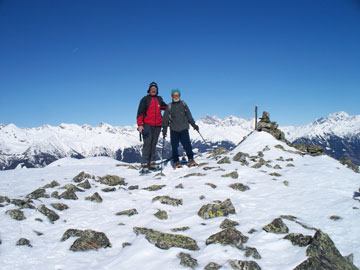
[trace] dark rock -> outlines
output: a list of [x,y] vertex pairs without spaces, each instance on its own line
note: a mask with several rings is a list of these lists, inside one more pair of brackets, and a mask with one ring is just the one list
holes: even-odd
[[128,189],[131,190],[135,190],[139,188],[139,186],[137,185],[132,185],[134,186],[129,186]]
[[153,202],[158,201],[160,201],[160,203],[174,206],[178,206],[183,204],[183,200],[182,199],[178,199],[172,198],[168,196],[158,196],[152,199]]
[[182,266],[194,268],[198,265],[197,260],[191,257],[191,255],[183,252],[181,252],[176,256],[180,259],[180,263]]
[[6,215],[7,214],[12,218],[16,220],[20,220],[19,221],[26,219],[26,218],[23,212],[19,209],[14,209],[6,211]]
[[137,210],[135,209],[130,209],[128,210],[121,211],[115,214],[118,215],[126,215],[130,217],[131,216],[138,214]]
[[101,177],[97,180],[101,183],[109,186],[113,186],[122,185],[126,186],[128,184],[124,181],[125,179],[120,177],[116,175],[107,175],[102,177]]
[[183,189],[184,188],[182,183],[178,184],[180,185],[175,186],[175,188]]
[[239,175],[238,175],[237,171],[234,171],[232,172],[221,176],[224,177],[230,177],[234,179],[237,179]]
[[205,185],[207,185],[214,189],[217,187],[215,184],[209,183],[205,183]]
[[44,189],[58,187],[56,186],[60,186],[60,184],[56,181],[55,180],[50,183],[43,186]]
[[51,195],[51,198],[61,199],[59,193],[58,195],[58,191],[54,191]]
[[344,157],[339,160],[340,163],[346,166],[352,170],[357,173],[360,173],[359,166],[355,165],[351,160],[349,157]]
[[248,257],[253,257],[255,259],[261,259],[261,255],[259,253],[256,248],[248,247],[246,247],[245,250],[245,256]]
[[81,237],[74,241],[76,242],[74,242],[70,248],[70,250],[75,251],[98,250],[96,249],[98,249],[102,247],[111,247],[110,241],[109,240],[106,235],[102,232],[98,232],[91,230],[86,230],[81,233]]
[[343,257],[335,246],[335,245],[328,235],[319,230],[317,230],[309,246],[306,251],[306,254],[309,258],[293,269],[296,270],[316,270],[324,269],[327,270],[357,270],[359,269]]
[[230,245],[239,249],[243,249],[243,243],[247,243],[248,237],[242,234],[242,233],[231,227],[213,235],[209,237],[206,241],[206,245],[213,244]]
[[334,216],[330,216],[330,219],[336,221],[342,219],[340,216],[332,215]]
[[228,186],[235,190],[241,191],[243,192],[250,189],[248,186],[244,185],[241,183],[235,183]]
[[16,245],[19,246],[27,246],[32,247],[32,246],[29,240],[25,238],[21,238],[17,241]]
[[221,159],[216,163],[219,164],[230,164],[231,162],[229,158],[230,157],[225,157]]
[[85,180],[85,181],[77,185],[79,187],[86,189],[91,189],[91,185],[89,181],[87,180]]
[[302,247],[309,245],[312,239],[312,237],[307,235],[305,237],[303,234],[297,233],[290,233],[283,238],[289,240],[290,240],[293,245],[296,245]]
[[133,229],[137,236],[138,235],[143,234],[148,241],[153,244],[157,247],[163,249],[168,249],[172,247],[177,247],[190,250],[199,250],[199,248],[196,242],[196,241],[189,237],[182,235],[165,233],[146,228],[134,227]]
[[82,230],[74,229],[68,229],[63,235],[61,239],[61,241],[64,241],[71,237],[81,237],[83,233],[83,231]]
[[228,199],[218,204],[209,204],[202,206],[200,210],[198,211],[198,215],[204,219],[208,219],[223,216],[227,216],[230,214],[236,214],[235,208],[234,207],[230,199]]
[[207,174],[195,173],[189,173],[191,174],[184,175],[183,178],[186,178],[194,176],[204,176]]
[[225,229],[237,226],[238,224],[239,226],[239,223],[235,221],[233,221],[229,219],[225,219],[220,225],[221,230],[222,229]]
[[282,176],[281,175],[281,174],[275,172],[273,173],[268,174],[271,176],[278,177]]
[[43,198],[50,198],[50,197],[47,193],[46,195],[46,190],[42,188],[40,188],[38,189],[27,195],[26,194],[26,198],[34,199]]
[[142,189],[146,190],[151,191],[156,191],[161,189],[167,185],[154,185],[150,186]]
[[123,243],[122,244],[123,249],[124,248],[128,246],[131,246],[131,243],[125,242]]
[[18,207],[22,209],[24,208],[35,209],[37,208],[30,203],[34,202],[30,199],[27,200],[13,199],[9,202],[12,204],[13,204]]
[[217,270],[221,268],[222,266],[216,263],[212,262],[208,263],[205,267],[204,270]]
[[52,222],[58,220],[60,218],[57,214],[57,213],[52,210],[48,209],[43,203],[42,205],[40,205],[38,209],[40,213],[41,213],[47,217],[48,217],[48,219]]
[[75,193],[76,192],[83,192],[85,191],[72,184],[68,184],[60,188],[62,189],[66,189],[67,191],[71,191]]
[[65,210],[69,208],[66,204],[60,203],[52,203],[51,206],[55,208],[57,210],[61,211]]
[[102,203],[103,199],[102,198],[98,192],[95,192],[92,196],[86,197],[85,200],[88,200],[93,201],[98,203]]
[[94,176],[84,172],[83,170],[82,172],[81,172],[76,176],[73,178],[73,180],[75,183],[79,183],[86,179],[95,179],[95,177]]
[[111,187],[102,189],[103,192],[112,192],[116,191],[116,188],[115,187],[109,188]]
[[307,151],[310,155],[314,156],[318,156],[323,154],[324,151],[322,146],[316,145],[311,145],[307,147]]
[[[59,198],[73,200],[78,200],[78,198],[76,194],[73,190],[68,190],[64,191],[61,195],[60,193]],[[53,192],[52,196],[55,195]]]
[[247,158],[249,158],[249,154],[241,152],[239,152],[233,157],[233,161],[236,161],[241,163],[241,165],[246,166],[250,165],[249,164],[249,161],[248,163]]
[[166,211],[157,210],[159,211],[155,213],[154,216],[161,220],[165,220],[168,219],[168,215]]
[[275,219],[270,223],[264,227],[263,226],[263,230],[264,230],[267,232],[278,234],[284,234],[289,232],[289,230],[288,228],[281,218],[276,218],[278,219]]
[[209,151],[209,153],[212,157],[216,157],[229,153],[230,150],[227,149],[223,147],[217,146],[219,147],[217,147],[213,150]]
[[0,196],[0,203],[5,203],[3,202],[10,203],[10,199],[6,196]]
[[247,261],[233,260],[229,260],[229,263],[232,268],[232,269],[237,270],[261,270],[260,266],[255,262],[253,261]]
[[172,230],[170,231],[176,232],[181,231],[185,231],[190,229],[190,227],[186,226],[183,227],[170,229]]

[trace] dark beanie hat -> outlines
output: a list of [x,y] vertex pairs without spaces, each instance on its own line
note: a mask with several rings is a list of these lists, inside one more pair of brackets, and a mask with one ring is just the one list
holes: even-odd
[[149,93],[150,92],[150,88],[153,86],[155,86],[157,89],[158,91],[158,86],[156,82],[151,82],[149,86],[149,88],[147,92]]

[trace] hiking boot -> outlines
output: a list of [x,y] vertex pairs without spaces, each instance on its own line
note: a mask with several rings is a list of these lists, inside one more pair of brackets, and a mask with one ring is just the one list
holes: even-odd
[[154,163],[153,163],[149,165],[149,169],[151,170],[155,170],[159,169],[159,166]]
[[183,167],[181,163],[179,162],[175,162],[174,166],[175,170],[177,168],[182,168]]
[[199,164],[197,163],[192,159],[189,159],[188,163],[188,167],[198,166],[197,165]]

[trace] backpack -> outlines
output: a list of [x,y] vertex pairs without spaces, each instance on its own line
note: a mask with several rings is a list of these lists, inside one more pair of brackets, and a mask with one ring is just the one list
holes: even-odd
[[[169,112],[169,119],[171,123],[171,108],[172,102],[167,105]],[[184,108],[185,113],[186,115],[187,110],[186,109],[187,105],[186,105],[185,101],[181,100],[180,102],[182,103]]]

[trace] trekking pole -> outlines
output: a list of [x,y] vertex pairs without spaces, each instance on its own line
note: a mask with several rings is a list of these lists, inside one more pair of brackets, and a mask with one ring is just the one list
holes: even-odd
[[163,142],[161,154],[161,175],[163,171],[163,158],[164,154],[165,142],[165,136],[163,136]]
[[197,130],[197,131],[201,137],[205,144],[211,147],[205,140],[201,134],[199,130]]

